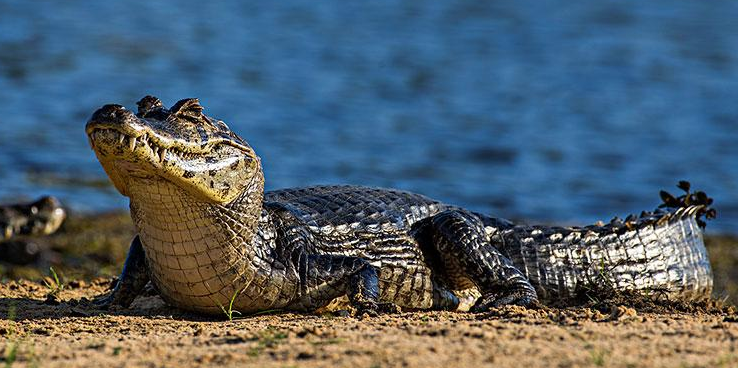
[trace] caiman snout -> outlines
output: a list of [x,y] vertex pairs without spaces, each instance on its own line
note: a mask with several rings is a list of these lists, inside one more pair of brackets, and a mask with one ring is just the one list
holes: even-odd
[[90,123],[97,122],[106,122],[108,123],[122,120],[122,118],[134,116],[133,112],[127,110],[124,106],[116,104],[107,104],[95,111],[90,119]]
[[121,105],[115,104],[108,104],[103,106],[94,112],[86,125],[86,133],[89,135],[98,130],[113,130],[129,136],[136,136],[140,135],[139,131],[141,127],[135,114]]

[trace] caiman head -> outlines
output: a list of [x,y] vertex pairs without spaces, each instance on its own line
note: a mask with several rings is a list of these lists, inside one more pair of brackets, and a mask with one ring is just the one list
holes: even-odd
[[103,106],[93,114],[86,126],[86,131],[91,145],[104,169],[117,189],[124,195],[129,197],[132,184],[162,180],[170,182],[199,200],[214,204],[226,204],[237,199],[249,186],[261,185],[263,191],[263,178],[259,159],[250,146],[223,122],[203,114],[203,108],[195,98],[182,99],[168,110],[157,97],[147,96],[138,102],[138,110],[136,114],[120,105],[112,104]]

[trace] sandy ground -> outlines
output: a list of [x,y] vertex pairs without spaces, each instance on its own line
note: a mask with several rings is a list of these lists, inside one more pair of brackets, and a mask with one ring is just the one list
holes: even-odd
[[0,286],[0,356],[13,366],[64,367],[103,366],[107,367],[224,366],[287,367],[458,367],[499,366],[561,367],[733,367],[738,366],[738,316],[733,308],[693,313],[644,313],[625,306],[614,306],[603,312],[587,308],[555,309],[531,309],[507,307],[483,314],[437,312],[405,313],[360,319],[332,315],[307,315],[285,314],[250,316],[229,321],[225,318],[210,318],[184,313],[167,307],[158,296],[139,297],[131,309],[103,312],[92,307],[84,300],[104,291],[110,280],[100,279],[95,282],[71,282],[58,295],[57,301],[48,300],[49,287],[40,283],[11,281]]
[[[651,305],[624,298],[617,301],[593,303],[585,307],[559,309],[542,307],[535,309],[508,307],[482,314],[438,312],[415,312],[360,319],[329,314],[319,315],[276,314],[243,317],[229,321],[225,316],[207,317],[190,314],[168,307],[155,295],[140,296],[130,309],[106,311],[94,309],[87,300],[106,291],[111,282],[110,276],[119,272],[132,231],[126,214],[111,214],[85,218],[72,218],[55,236],[38,240],[42,253],[34,263],[20,266],[0,260],[0,356],[6,367],[80,367],[93,366],[116,367],[230,366],[279,367],[475,367],[479,366],[566,367],[738,367],[738,317],[733,306],[716,307],[712,304],[679,306]],[[728,304],[735,303],[738,286],[738,240],[734,237],[710,237],[707,242],[715,272],[717,297],[724,297]],[[64,288],[59,291],[50,275],[49,266],[53,266],[60,275]]]

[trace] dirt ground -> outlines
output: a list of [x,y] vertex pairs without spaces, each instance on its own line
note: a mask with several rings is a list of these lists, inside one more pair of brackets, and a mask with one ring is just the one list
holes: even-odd
[[[625,299],[563,309],[542,307],[535,309],[508,307],[481,314],[438,312],[415,312],[361,319],[330,314],[316,315],[277,314],[239,317],[230,322],[225,316],[205,317],[187,313],[166,306],[157,295],[140,296],[130,309],[106,311],[96,309],[88,302],[92,297],[106,291],[111,282],[110,276],[118,272],[131,234],[130,223],[122,214],[113,214],[91,218],[72,218],[57,235],[38,241],[43,252],[33,264],[21,266],[0,262],[0,357],[6,366],[65,367],[105,366],[110,367],[236,366],[279,367],[473,367],[481,366],[576,367],[738,367],[738,315],[731,305],[735,297],[738,256],[735,237],[712,237],[707,240],[710,254],[714,261],[717,295],[726,300],[726,304],[712,303],[691,306],[645,305]],[[64,287],[60,289],[50,275],[49,266],[54,267]]]
[[46,301],[50,289],[45,284],[11,281],[0,286],[0,314],[1,355],[13,366],[66,367],[104,366],[108,367],[221,366],[290,367],[466,367],[489,366],[570,367],[602,366],[607,367],[738,367],[738,317],[732,309],[708,313],[643,313],[624,306],[615,306],[605,313],[589,308],[561,309],[531,309],[508,307],[483,314],[438,312],[406,313],[362,319],[347,317],[285,314],[253,316],[228,321],[225,317],[210,319],[167,308],[158,296],[139,297],[131,309],[106,312],[96,310],[83,300],[104,291],[110,280],[91,282],[72,282],[58,294],[58,302]]

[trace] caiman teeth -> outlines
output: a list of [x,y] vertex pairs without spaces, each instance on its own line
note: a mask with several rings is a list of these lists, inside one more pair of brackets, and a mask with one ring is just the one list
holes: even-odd
[[160,142],[160,138],[145,132],[138,136],[132,136],[114,129],[100,129],[91,131],[88,135],[88,143],[93,150],[97,150],[101,147],[106,147],[110,145],[116,145],[119,147],[128,147],[128,150],[132,152],[141,147],[150,153],[153,160],[161,163],[165,163],[170,152],[171,154],[171,159],[177,159],[194,160],[199,158],[202,154],[199,150],[207,151],[207,149],[212,149],[213,145],[189,148],[196,151],[194,152],[176,145],[169,145],[164,142]]

